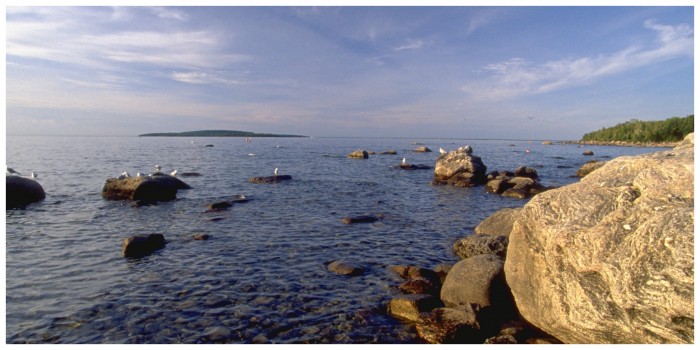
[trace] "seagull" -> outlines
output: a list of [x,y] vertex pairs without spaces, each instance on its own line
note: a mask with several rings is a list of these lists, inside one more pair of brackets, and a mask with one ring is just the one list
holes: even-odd
[[170,174],[172,176],[176,176],[177,172],[177,170],[173,170]]
[[6,167],[6,173],[9,174],[16,174],[20,175],[22,174],[18,172],[11,168],[7,166]]
[[130,177],[130,174],[126,171],[122,173],[118,178],[118,179],[122,180],[126,178]]
[[157,163],[154,167],[156,171],[156,172],[160,172],[161,168],[162,167],[158,164]]
[[406,159],[405,156],[402,160],[402,164],[406,164]]
[[137,172],[136,177],[140,177],[143,175],[139,172],[141,171]]
[[34,178],[38,178],[38,175],[34,172],[32,172],[30,176],[34,179]]
[[442,154],[446,154],[447,153],[443,148],[439,148],[439,152]]
[[278,174],[278,168],[275,168],[274,171],[274,175],[277,176]]

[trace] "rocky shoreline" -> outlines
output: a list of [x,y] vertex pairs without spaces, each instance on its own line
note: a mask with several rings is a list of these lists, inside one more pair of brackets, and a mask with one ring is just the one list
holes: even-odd
[[638,142],[616,141],[562,141],[561,144],[575,144],[582,145],[605,146],[635,147],[667,148],[674,148],[680,145],[683,141],[673,142]]
[[[401,321],[414,324],[419,337],[427,343],[574,343],[582,344],[613,343],[641,344],[646,343],[694,343],[694,134],[690,134],[675,149],[637,156],[616,158],[587,174],[580,182],[538,194],[522,208],[503,209],[482,222],[474,233],[455,242],[452,250],[461,260],[452,267],[441,267],[431,270],[419,267],[392,267],[394,271],[407,280],[398,287],[401,293],[388,304],[388,313]],[[443,278],[438,271],[448,271]]]

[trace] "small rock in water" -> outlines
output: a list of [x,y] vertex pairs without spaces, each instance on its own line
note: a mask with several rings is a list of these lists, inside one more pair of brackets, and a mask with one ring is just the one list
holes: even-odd
[[128,238],[123,241],[122,250],[124,257],[142,257],[164,247],[165,243],[164,235],[160,234],[151,234],[147,236],[133,236]]
[[345,217],[341,219],[343,223],[347,224],[358,223],[370,223],[375,222],[382,218],[382,217],[381,213],[380,215],[374,216],[363,215],[354,217]]
[[211,238],[212,237],[208,234],[198,233],[193,235],[194,240],[207,240]]
[[352,265],[352,264],[342,261],[338,260],[332,262],[327,266],[328,270],[335,273],[340,275],[355,276],[362,274],[365,270],[361,267]]
[[210,209],[224,209],[232,207],[233,205],[229,202],[223,201],[225,202],[219,202],[211,204],[207,207]]

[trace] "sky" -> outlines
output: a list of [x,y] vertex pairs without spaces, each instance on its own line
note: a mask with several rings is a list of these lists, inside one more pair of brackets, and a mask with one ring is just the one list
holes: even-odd
[[451,7],[405,6],[391,7],[305,6],[109,7],[65,6],[6,7],[5,39],[6,43],[6,135],[70,135],[127,136],[145,133],[219,129],[334,137],[410,137],[578,140],[585,133],[634,119],[657,120],[694,114],[694,8],[689,6],[564,6],[463,6]]

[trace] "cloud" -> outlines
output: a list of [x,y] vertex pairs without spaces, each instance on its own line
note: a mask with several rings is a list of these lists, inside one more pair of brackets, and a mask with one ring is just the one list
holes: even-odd
[[410,39],[406,41],[406,43],[397,47],[393,48],[393,51],[397,51],[410,50],[420,49],[429,44],[428,42],[421,39]]
[[242,81],[238,80],[228,79],[222,76],[215,73],[208,73],[200,71],[191,71],[189,72],[174,72],[171,74],[171,78],[176,81],[193,84],[225,84],[229,85],[234,84],[242,84]]
[[515,58],[486,65],[476,72],[487,77],[463,85],[462,90],[477,99],[496,100],[512,98],[524,95],[531,95],[551,92],[567,88],[588,84],[599,79],[678,57],[693,57],[693,30],[687,23],[674,26],[657,24],[653,21],[646,21],[644,27],[656,31],[656,46],[647,48],[639,47],[629,47],[612,54],[551,61],[540,64],[531,63],[522,58]]
[[154,7],[150,9],[153,14],[160,18],[165,19],[172,19],[184,22],[188,21],[188,15],[184,12],[168,8],[162,7]]

